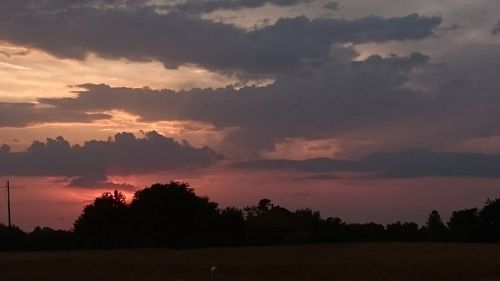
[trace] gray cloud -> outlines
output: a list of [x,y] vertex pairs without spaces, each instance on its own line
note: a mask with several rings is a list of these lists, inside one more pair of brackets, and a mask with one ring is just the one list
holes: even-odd
[[379,171],[379,175],[383,177],[445,177],[500,177],[500,155],[492,155],[469,153],[440,153],[422,150],[411,150],[403,152],[395,153],[381,152],[370,155],[360,159],[361,166],[366,170],[375,171]]
[[194,14],[209,13],[219,10],[238,10],[246,8],[257,8],[262,7],[268,4],[270,5],[283,6],[293,6],[301,4],[305,4],[313,2],[315,0],[189,0],[173,5],[168,6],[168,10],[174,10],[182,12]]
[[314,174],[316,175],[312,175],[303,177],[299,177],[298,180],[313,180],[322,181],[331,180],[342,179],[337,176],[333,174]]
[[409,73],[414,69],[426,64],[428,58],[420,54],[416,53],[408,57],[398,57],[382,58],[376,55],[360,62],[339,62],[319,68],[315,66],[279,77],[273,85],[265,87],[246,87],[237,91],[231,87],[220,89],[195,89],[187,91],[176,92],[165,90],[114,88],[104,85],[81,85],[86,89],[73,98],[45,98],[38,101],[53,107],[79,112],[96,112],[116,109],[125,111],[141,117],[143,121],[174,120],[189,120],[210,123],[220,129],[233,128],[227,135],[226,143],[251,148],[269,148],[278,140],[284,137],[319,137],[339,135],[355,128],[369,127],[385,121],[418,113],[432,105],[432,100],[418,96],[412,91],[403,87]]
[[[158,60],[170,69],[186,64],[195,64],[215,71],[261,75],[285,71],[300,65],[305,61],[314,60],[328,60],[330,55],[330,46],[335,43],[349,43],[382,42],[392,40],[414,40],[426,38],[433,35],[433,29],[441,23],[441,17],[428,17],[412,14],[401,17],[385,18],[374,16],[350,20],[321,18],[312,20],[305,17],[279,19],[275,24],[250,31],[242,29],[230,24],[220,23],[179,12],[159,13],[156,6],[136,5],[129,4],[112,8],[102,8],[102,1],[93,1],[91,5],[83,5],[81,0],[72,4],[68,1],[9,1],[0,7],[0,39],[28,47],[40,48],[58,57],[78,59],[84,59],[88,53],[94,53],[107,58],[125,58],[135,61]],[[289,3],[285,0],[276,1],[276,3]],[[111,5],[118,1],[110,1]]]
[[[312,138],[335,137],[353,130],[368,128],[394,118],[400,119],[427,109],[432,101],[404,87],[410,73],[428,64],[428,58],[421,54],[415,53],[407,57],[387,57],[373,56],[364,61],[336,61],[319,65],[313,62],[295,71],[291,71],[284,75],[277,76],[274,84],[264,87],[247,87],[237,90],[232,87],[217,89],[196,89],[181,91],[121,88],[115,88],[105,85],[85,84],[81,92],[76,92],[76,97],[60,98],[39,98],[39,107],[43,107],[46,114],[56,116],[62,111],[87,117],[87,112],[103,112],[113,110],[121,110],[139,116],[142,121],[178,120],[197,121],[213,124],[216,128],[225,130],[225,139],[215,147],[230,152],[252,153],[265,149],[273,149],[276,142],[287,137],[301,137]],[[18,111],[1,117],[0,124],[5,124],[25,120],[17,125],[48,122],[66,122],[63,115],[57,120],[44,119],[35,114],[25,115],[31,111]],[[100,116],[96,114],[91,120],[97,120],[108,116]]]
[[241,169],[286,170],[292,170],[314,174],[312,176],[304,177],[303,179],[326,180],[342,178],[334,173],[351,172],[363,173],[358,177],[366,177],[366,173],[370,174],[369,178],[401,178],[424,177],[473,177],[496,178],[500,177],[500,155],[491,155],[471,153],[455,153],[435,152],[424,150],[409,150],[395,153],[391,152],[380,152],[371,154],[355,161],[348,160],[321,158],[296,161],[292,160],[255,160],[235,163],[230,167]]
[[135,190],[139,187],[129,184],[125,183],[115,183],[109,180],[107,175],[103,173],[101,174],[97,173],[88,175],[70,178],[66,180],[67,186],[71,187],[80,188],[93,188],[113,190]]
[[231,165],[232,168],[247,169],[279,170],[294,170],[312,173],[337,172],[338,171],[348,171],[357,169],[356,163],[347,160],[326,158],[313,158],[315,159],[301,160],[273,159],[265,159],[248,161],[238,162]]
[[0,127],[24,127],[29,125],[33,125],[41,123],[68,122],[88,123],[97,120],[108,119],[112,116],[106,114],[94,113],[89,113],[78,111],[67,110],[62,108],[44,107],[37,106],[37,104],[31,103],[4,103],[0,102]]
[[[41,48],[62,57],[83,58],[89,51],[105,57],[124,57],[134,60],[159,60],[170,68],[191,62],[214,70],[272,77],[276,83],[266,87],[247,87],[237,90],[232,87],[221,89],[197,89],[182,91],[118,88],[89,84],[74,98],[39,99],[45,107],[19,104],[1,105],[0,126],[25,126],[29,124],[49,122],[88,122],[110,117],[96,112],[118,109],[138,115],[145,121],[172,120],[192,120],[210,123],[219,129],[226,129],[222,147],[232,146],[251,152],[274,148],[276,142],[288,138],[318,139],[357,134],[361,140],[372,140],[386,145],[373,144],[362,152],[413,147],[437,148],[450,147],[463,140],[496,136],[500,133],[497,109],[500,104],[498,74],[499,46],[472,46],[471,50],[451,49],[440,64],[419,53],[404,57],[390,56],[385,58],[372,56],[363,61],[351,61],[358,55],[352,44],[429,38],[442,20],[438,17],[426,17],[415,14],[399,17],[367,17],[355,19],[309,19],[305,17],[286,18],[256,30],[244,30],[229,24],[215,22],[182,12],[158,13],[157,8],[136,0],[134,5],[125,1],[9,1],[0,7],[1,38],[7,41]],[[211,1],[223,6],[224,0]]]
[[339,8],[339,4],[338,2],[330,1],[332,2],[327,2],[323,7],[329,10],[337,11]]
[[[498,93],[499,83],[497,77],[500,56],[497,46],[474,46],[469,49],[449,53],[446,63],[433,63],[424,55],[415,53],[407,57],[390,56],[385,58],[372,56],[363,61],[305,62],[301,67],[276,76],[274,84],[264,87],[247,87],[237,90],[232,87],[217,89],[196,89],[181,91],[121,88],[93,84],[81,85],[84,89],[71,98],[43,98],[38,101],[50,110],[84,115],[88,112],[101,112],[116,109],[140,116],[143,121],[176,120],[198,121],[212,124],[219,129],[225,129],[225,140],[215,148],[248,153],[274,149],[276,143],[286,138],[320,139],[333,137],[343,141],[342,148],[348,147],[352,150],[358,150],[358,155],[380,150],[398,150],[417,147],[441,150],[451,150],[462,141],[472,138],[486,138],[500,134],[500,125],[496,122],[500,100]],[[360,148],[341,138],[354,134],[373,143]],[[34,115],[26,123],[37,122],[38,116]],[[16,120],[15,114],[3,117]]]
[[79,187],[108,187],[113,184],[107,181],[108,175],[122,175],[139,174],[187,168],[198,168],[213,164],[223,157],[208,147],[198,148],[193,147],[186,143],[179,143],[153,131],[146,133],[143,138],[137,138],[131,133],[121,133],[106,141],[89,141],[82,145],[71,145],[62,136],[55,139],[49,139],[45,142],[35,141],[26,151],[16,152],[11,152],[8,146],[3,145],[0,151],[0,175],[28,176],[55,176],[72,178],[69,185]]
[[499,20],[495,26],[494,26],[492,30],[492,34],[495,35],[500,34],[500,22]]

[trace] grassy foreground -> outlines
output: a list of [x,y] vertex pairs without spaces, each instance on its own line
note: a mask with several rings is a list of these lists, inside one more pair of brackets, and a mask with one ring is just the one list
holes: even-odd
[[227,248],[214,248],[195,250],[146,249],[98,251],[0,253],[0,280],[52,281],[109,280],[125,281],[130,280],[189,280],[198,281],[209,280],[209,269],[213,264],[219,267],[219,277],[221,281],[239,281],[340,280],[420,280],[500,280],[500,245],[490,244],[436,244],[414,243],[372,243],[368,244],[338,244],[271,247]]

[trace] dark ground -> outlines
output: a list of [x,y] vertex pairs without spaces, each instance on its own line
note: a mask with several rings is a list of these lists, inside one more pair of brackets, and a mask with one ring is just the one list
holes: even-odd
[[500,244],[447,244],[413,243],[369,243],[365,244],[337,244],[270,247],[226,248],[214,248],[195,250],[141,249],[133,250],[85,251],[61,252],[0,252],[0,280],[17,281],[71,281],[90,280],[94,281],[111,280],[190,280],[197,281],[210,280],[209,270],[212,265],[219,266],[219,277],[221,281],[237,281],[322,280],[420,280],[468,280],[500,280]]

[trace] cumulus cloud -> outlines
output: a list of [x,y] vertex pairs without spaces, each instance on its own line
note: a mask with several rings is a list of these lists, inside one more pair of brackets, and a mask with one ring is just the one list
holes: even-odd
[[226,144],[257,150],[272,147],[275,142],[285,137],[314,137],[337,136],[350,130],[369,127],[396,118],[402,118],[413,115],[430,106],[432,101],[415,93],[409,89],[403,87],[408,78],[408,73],[427,63],[428,58],[422,54],[416,53],[408,57],[393,57],[385,58],[373,56],[364,61],[354,62],[338,62],[319,68],[315,66],[282,76],[278,77],[274,84],[264,87],[247,87],[237,90],[232,87],[217,89],[198,89],[176,92],[165,90],[115,88],[104,85],[82,85],[85,89],[73,98],[52,98],[40,99],[39,102],[58,108],[79,112],[96,112],[116,109],[128,112],[138,116],[144,121],[173,120],[185,120],[198,121],[212,124],[219,129],[230,129],[226,135]]
[[[395,145],[400,149],[411,147],[446,148],[469,138],[486,138],[500,135],[497,109],[500,104],[498,73],[500,64],[498,46],[479,46],[471,44],[471,50],[449,49],[440,64],[419,52],[406,57],[373,55],[362,61],[352,61],[359,55],[356,48],[359,43],[404,41],[429,38],[442,21],[441,17],[429,17],[413,14],[397,17],[382,17],[374,16],[344,19],[326,18],[311,19],[306,17],[283,18],[270,25],[248,31],[227,23],[215,22],[197,15],[215,9],[236,9],[267,4],[280,5],[296,5],[307,0],[278,0],[234,1],[224,0],[180,2],[177,10],[159,11],[163,4],[155,6],[148,1],[104,0],[82,1],[8,1],[0,7],[0,39],[26,46],[40,48],[58,56],[82,59],[89,51],[108,58],[124,57],[133,60],[159,60],[169,67],[192,63],[212,70],[273,78],[274,83],[265,87],[230,87],[219,89],[196,89],[181,91],[121,88],[90,84],[82,85],[83,90],[70,98],[39,99],[39,104],[0,104],[0,126],[23,126],[40,123],[63,122],[90,122],[110,117],[99,112],[121,110],[139,116],[142,121],[189,120],[209,123],[224,131],[224,138],[219,147],[233,146],[251,153],[264,149],[273,149],[276,143],[286,138],[321,139],[357,135],[360,140],[385,143],[385,147],[369,147],[369,153]],[[191,4],[193,12],[181,10]]]
[[[248,86],[240,89],[230,86],[218,89],[195,89],[180,91],[124,88],[91,84],[81,85],[82,89],[75,97],[61,98],[41,98],[37,101],[43,106],[43,113],[55,119],[50,119],[44,115],[29,113],[36,109],[12,111],[8,114],[0,113],[0,124],[5,125],[15,122],[19,125],[44,122],[64,122],[74,115],[91,120],[108,117],[93,114],[115,110],[121,110],[137,116],[144,122],[184,120],[210,123],[217,129],[224,131],[224,140],[215,148],[237,150],[250,153],[273,149],[276,143],[287,138],[318,139],[358,135],[361,140],[368,139],[374,144],[365,146],[363,153],[391,149],[406,149],[410,147],[422,147],[432,149],[451,149],[459,143],[470,138],[494,137],[500,133],[500,126],[496,122],[500,100],[498,93],[499,83],[497,77],[500,54],[496,46],[474,46],[469,49],[449,53],[447,58],[449,62],[436,64],[423,54],[415,53],[406,57],[392,56],[384,57],[373,55],[362,61],[339,60],[322,63],[313,62],[304,63],[301,67],[276,76],[273,84],[263,87]],[[354,150],[361,150],[346,139],[342,145],[342,150],[347,146]]]
[[221,155],[208,147],[198,148],[193,147],[187,142],[179,143],[172,139],[153,131],[145,134],[143,138],[138,138],[130,133],[120,133],[105,141],[91,140],[82,145],[72,145],[62,137],[54,139],[48,139],[44,142],[35,141],[25,151],[17,152],[10,151],[9,147],[4,145],[0,150],[0,175],[26,176],[49,176],[70,178],[69,186],[84,187],[108,187],[114,184],[106,180],[108,175],[124,175],[139,174],[187,168],[201,168],[212,164],[221,159]]
[[314,174],[303,179],[326,180],[342,178],[342,176],[337,176],[336,173],[348,172],[361,173],[359,177],[365,177],[368,172],[370,178],[402,178],[425,177],[472,177],[495,178],[500,177],[500,155],[493,155],[469,153],[457,153],[435,152],[424,150],[408,150],[400,152],[379,152],[368,155],[355,161],[349,160],[322,158],[303,160],[283,160],[279,159],[267,160],[258,160],[239,162],[232,165],[233,168],[243,169],[284,170],[292,170]]
[[[441,18],[421,16],[417,14],[388,18],[373,16],[353,20],[325,18],[311,19],[304,17],[282,18],[274,24],[255,30],[244,30],[233,25],[209,20],[179,12],[159,13],[158,7],[145,5],[133,5],[131,1],[124,5],[119,5],[114,1],[92,1],[90,5],[81,0],[74,3],[70,1],[18,1],[8,0],[7,4],[0,6],[0,40],[24,46],[42,49],[58,57],[78,59],[84,59],[90,52],[108,58],[125,58],[135,61],[155,60],[162,62],[167,68],[175,68],[181,65],[194,64],[214,71],[258,75],[281,72],[300,65],[307,60],[324,60],[329,58],[330,46],[335,43],[351,43],[382,42],[392,40],[414,40],[426,38],[433,35],[433,29],[441,24]],[[288,4],[291,0],[279,0],[270,2]],[[221,0],[213,3],[226,3]]]

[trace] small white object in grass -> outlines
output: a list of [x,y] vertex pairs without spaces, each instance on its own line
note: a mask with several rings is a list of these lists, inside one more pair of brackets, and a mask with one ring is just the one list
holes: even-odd
[[211,281],[216,281],[218,280],[216,276],[217,271],[217,267],[216,266],[212,266],[210,269]]

